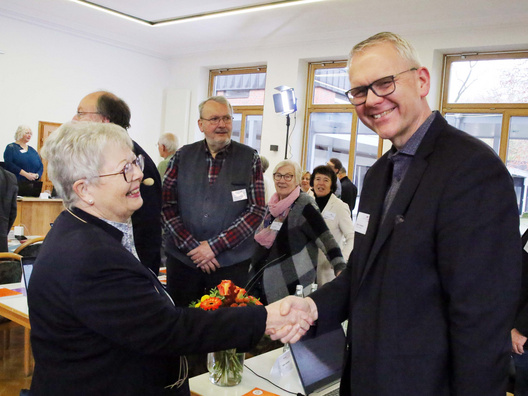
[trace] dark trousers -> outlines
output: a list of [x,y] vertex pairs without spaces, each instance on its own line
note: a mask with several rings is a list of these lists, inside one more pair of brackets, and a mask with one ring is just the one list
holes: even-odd
[[199,299],[205,294],[209,293],[210,289],[214,288],[221,283],[222,280],[230,280],[236,285],[244,288],[248,280],[248,272],[251,259],[226,267],[219,268],[215,271],[208,274],[197,268],[192,268],[183,263],[171,255],[167,253],[167,290],[173,299],[176,306],[187,307],[191,302]]
[[513,358],[515,365],[515,381],[514,396],[528,396],[528,352],[526,349],[523,355],[513,354]]

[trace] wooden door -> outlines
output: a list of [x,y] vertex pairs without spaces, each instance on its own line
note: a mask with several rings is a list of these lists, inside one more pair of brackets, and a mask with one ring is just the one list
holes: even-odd
[[[38,151],[40,151],[47,137],[62,124],[59,123],[39,121],[38,132]],[[43,182],[43,186],[42,191],[48,191],[51,193],[53,186],[52,182],[49,180],[47,172],[47,162],[43,158],[42,160],[44,168],[43,174],[41,180]]]

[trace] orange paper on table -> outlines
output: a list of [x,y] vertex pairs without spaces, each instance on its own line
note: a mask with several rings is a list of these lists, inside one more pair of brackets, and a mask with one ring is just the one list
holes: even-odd
[[21,295],[22,293],[9,289],[5,288],[0,288],[0,297],[11,296],[17,295]]
[[243,396],[278,396],[280,395],[263,390],[259,388],[254,388],[254,389],[242,395]]

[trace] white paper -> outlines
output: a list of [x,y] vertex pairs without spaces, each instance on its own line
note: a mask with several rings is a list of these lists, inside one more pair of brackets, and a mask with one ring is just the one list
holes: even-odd
[[326,220],[334,220],[336,216],[336,213],[327,211],[323,213],[323,218]]
[[283,224],[282,222],[275,220],[275,222],[274,220],[270,226],[270,229],[275,231],[279,231],[281,228]]
[[293,370],[293,366],[290,351],[286,351],[278,357],[271,369],[270,375],[276,377],[280,376],[282,377],[288,374]]
[[365,235],[367,231],[370,215],[359,211],[356,222],[355,231],[361,234]]
[[241,190],[232,191],[232,195],[233,201],[234,202],[245,200],[247,200],[247,194],[246,189],[239,189]]

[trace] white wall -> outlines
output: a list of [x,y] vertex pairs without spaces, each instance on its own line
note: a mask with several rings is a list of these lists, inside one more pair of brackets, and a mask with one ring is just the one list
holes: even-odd
[[[170,87],[191,90],[190,129],[187,133],[187,140],[181,140],[182,144],[192,142],[202,138],[195,121],[198,117],[197,104],[207,96],[208,70],[218,68],[267,65],[267,75],[261,153],[268,157],[271,170],[276,163],[284,158],[285,134],[285,117],[274,113],[272,95],[277,92],[273,88],[279,85],[287,85],[295,88],[298,103],[297,124],[292,137],[292,159],[300,162],[306,92],[308,63],[314,61],[346,59],[352,45],[377,32],[363,32],[340,40],[312,42],[280,48],[257,48],[252,51],[239,52],[222,50],[214,53],[198,54],[172,61]],[[431,71],[432,85],[428,100],[432,109],[438,109],[439,105],[443,54],[470,51],[528,49],[528,30],[517,27],[500,26],[496,27],[479,27],[471,26],[466,29],[413,33],[396,31],[409,39],[416,46],[423,64]],[[270,143],[279,145],[279,152],[269,152]]]
[[[6,53],[0,57],[0,154],[13,137],[18,124],[28,124],[35,132],[31,145],[35,147],[38,121],[62,122],[71,119],[81,98],[88,93],[102,88],[111,91],[126,100],[132,111],[131,135],[157,162],[159,158],[155,145],[159,134],[169,130],[177,134],[182,145],[203,138],[197,127],[198,103],[207,96],[209,70],[224,67],[267,65],[266,95],[263,124],[262,153],[268,157],[271,168],[284,157],[286,125],[285,117],[274,113],[272,96],[277,85],[294,86],[299,101],[295,127],[291,139],[291,158],[300,161],[303,130],[308,61],[345,59],[351,47],[357,42],[376,32],[362,32],[335,40],[312,41],[278,48],[261,47],[255,42],[255,50],[237,51],[222,49],[215,52],[202,53],[167,61],[55,30],[0,16],[0,48]],[[468,51],[528,49],[528,29],[506,26],[506,21],[497,21],[497,26],[487,27],[470,26],[466,28],[427,32],[415,32],[397,31],[412,41],[417,48],[423,63],[432,72],[432,86],[429,101],[433,109],[438,108],[443,53]],[[272,143],[279,146],[279,152],[270,152],[269,147]]]
[[160,158],[155,145],[162,130],[162,113],[164,90],[169,79],[169,65],[167,61],[140,54],[59,31],[0,16],[0,49],[6,54],[0,55],[0,155],[2,159],[5,146],[14,140],[14,134],[18,125],[27,123],[34,132],[30,145],[37,148],[38,121],[63,122],[70,120],[75,113],[79,102],[86,94],[98,90],[108,90],[123,98],[130,105],[132,116],[130,134],[157,162]]

